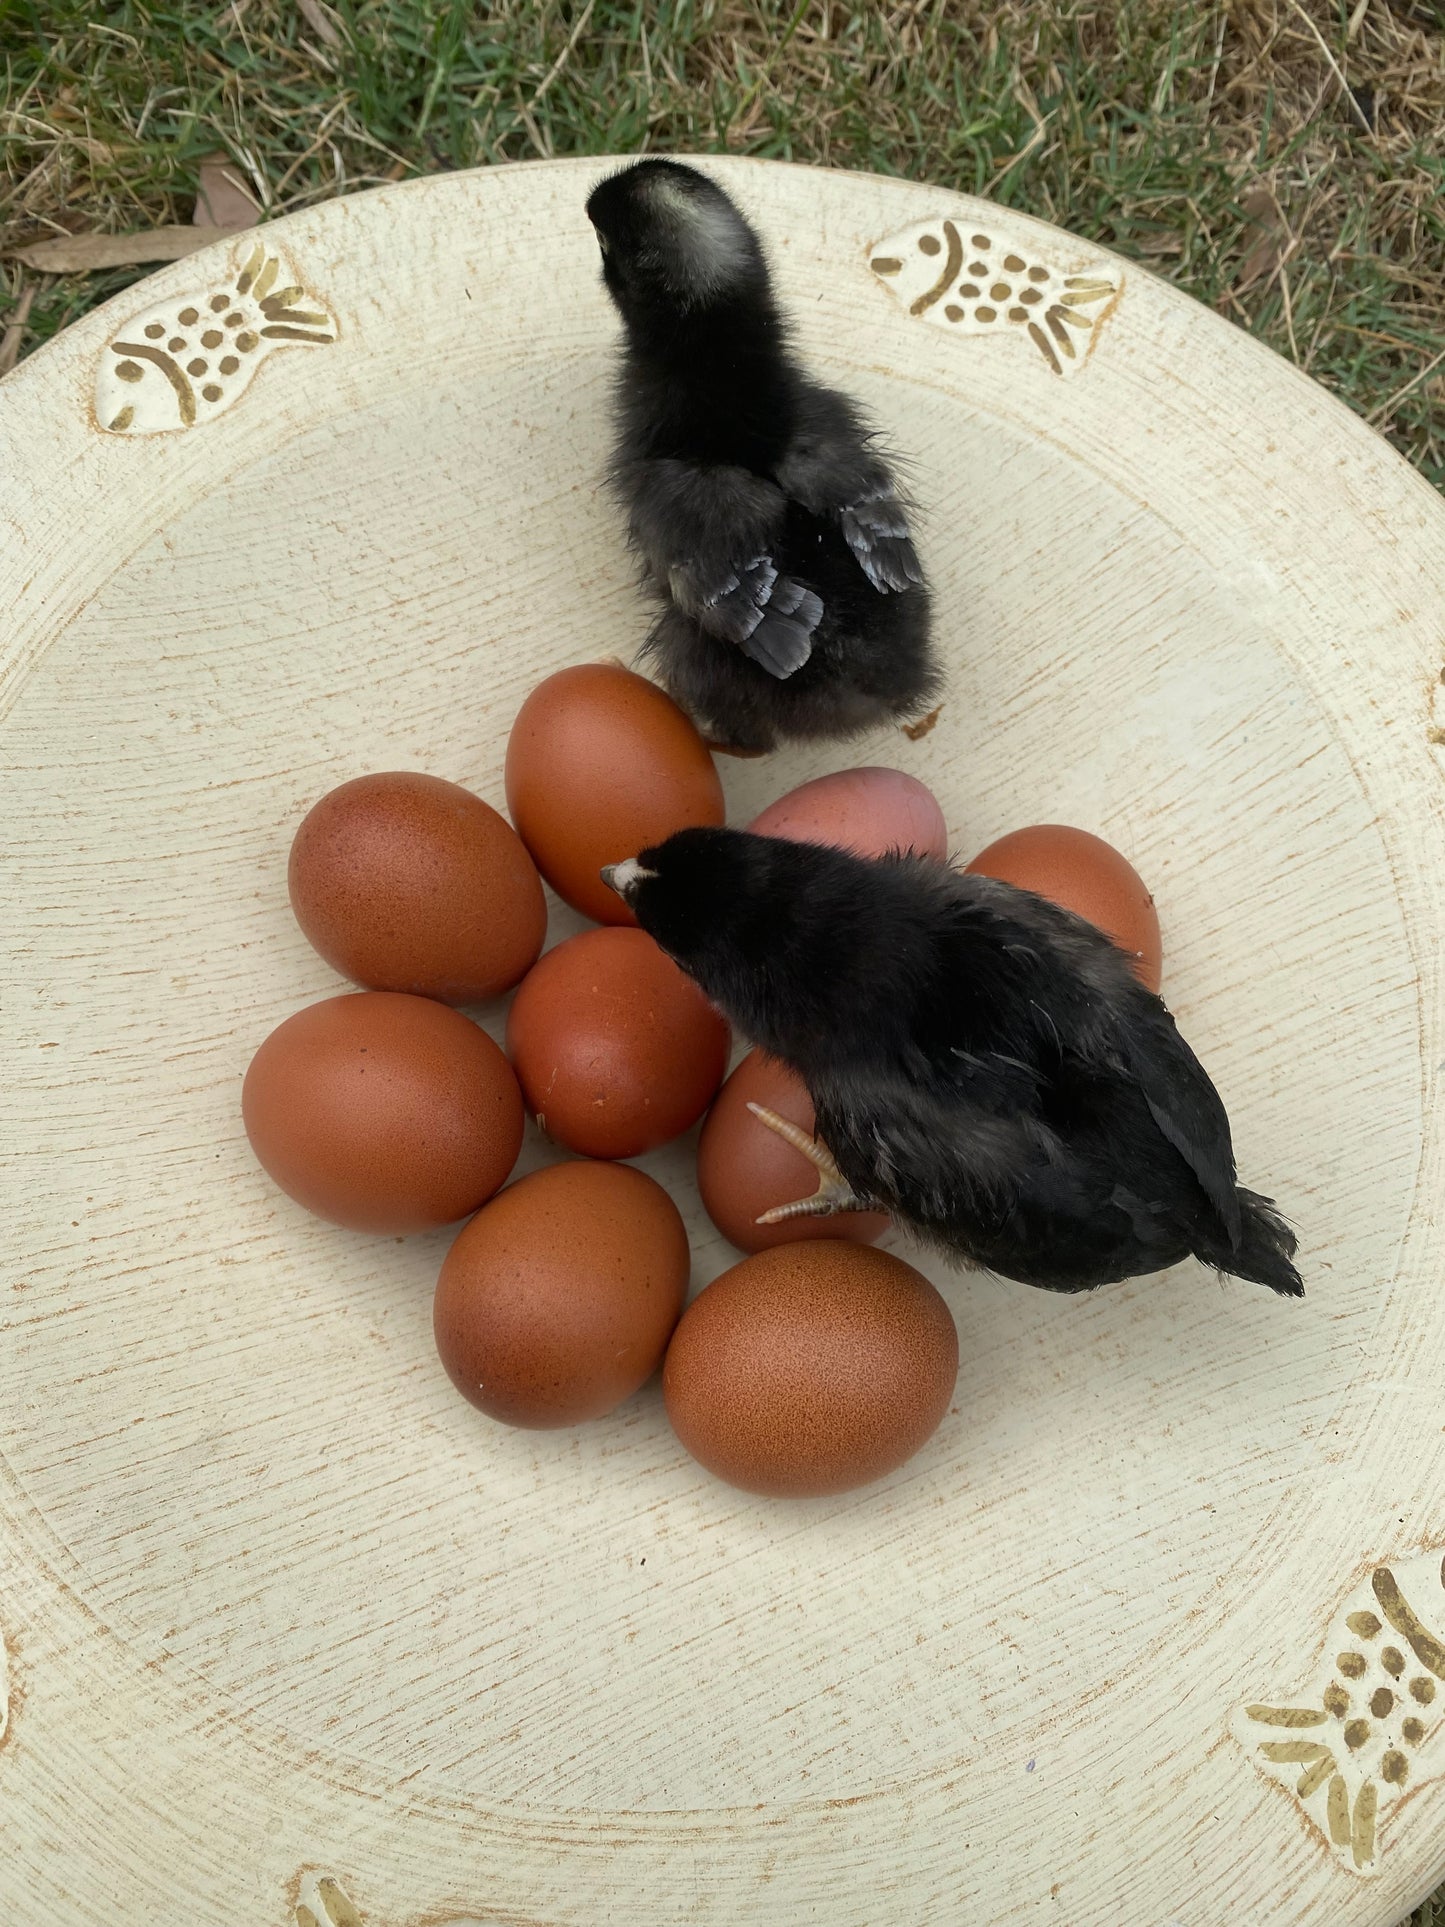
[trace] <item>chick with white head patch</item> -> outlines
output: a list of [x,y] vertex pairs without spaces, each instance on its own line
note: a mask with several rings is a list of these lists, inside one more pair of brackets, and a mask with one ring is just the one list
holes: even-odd
[[695,168],[649,158],[601,181],[586,206],[601,247],[604,280],[624,322],[612,480],[627,509],[630,539],[663,606],[645,646],[666,686],[721,746],[756,753],[787,739],[844,737],[923,712],[938,695],[940,676],[930,644],[930,599],[910,531],[907,504],[873,435],[848,397],[809,378],[793,358],[757,235],[724,191]]
[[766,1214],[760,1222],[877,1208],[952,1258],[1051,1291],[1077,1291],[1165,1269],[1192,1255],[1222,1273],[1259,1283],[1286,1297],[1302,1296],[1294,1233],[1268,1199],[1238,1184],[1229,1121],[1218,1093],[1161,1000],[1138,980],[1126,956],[1093,924],[1027,890],[910,853],[879,858],[726,828],[688,828],[602,873],[646,931],[741,1033],[799,1075],[816,1110],[816,1141],[764,1109],[755,1114],[813,1161],[821,1177],[814,1194]]

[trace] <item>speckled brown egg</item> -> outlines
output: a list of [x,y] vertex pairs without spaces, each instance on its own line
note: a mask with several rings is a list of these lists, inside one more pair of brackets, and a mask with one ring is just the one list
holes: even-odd
[[755,1222],[767,1210],[812,1195],[818,1187],[818,1172],[808,1159],[749,1111],[750,1102],[766,1107],[811,1135],[815,1126],[814,1108],[803,1081],[785,1065],[756,1049],[744,1056],[714,1099],[699,1139],[697,1165],[699,1194],[711,1220],[742,1251],[755,1252],[785,1243],[822,1240],[875,1241],[889,1225],[888,1215],[875,1212],[793,1218],[773,1226]]
[[607,1159],[633,1157],[672,1139],[697,1122],[717,1089],[727,1064],[728,1026],[695,985],[642,930],[604,929],[584,932],[549,951],[527,976],[513,1000],[507,1023],[507,1049],[529,1108],[549,1137],[584,1156]]
[[242,1089],[243,1122],[256,1157],[283,1192],[317,1215],[356,1230],[402,1235],[451,1223],[473,1211],[504,1182],[517,1158],[525,1125],[521,1095],[507,1059],[488,1035],[462,1014],[430,999],[391,992],[346,993],[302,1009],[271,1032],[251,1061]]
[[624,902],[600,880],[601,867],[625,860],[686,826],[723,824],[725,811],[721,784],[708,749],[685,713],[656,685],[617,664],[585,664],[559,671],[532,690],[516,717],[508,743],[505,774],[507,803],[515,826],[546,880],[574,909],[603,924],[631,925],[636,921]]
[[441,1268],[434,1301],[434,1331],[441,1360],[458,1391],[492,1417],[515,1426],[556,1428],[605,1415],[638,1389],[656,1370],[685,1301],[690,1262],[686,1232],[676,1206],[658,1184],[633,1168],[612,1164],[568,1163],[530,1174],[500,1193],[460,1233]]
[[1144,986],[1158,992],[1162,978],[1162,942],[1157,911],[1146,885],[1125,858],[1103,839],[1074,827],[1048,824],[1028,827],[998,838],[968,864],[968,870],[1026,888],[1088,919],[1125,951]]
[[460,785],[417,772],[388,772],[360,777],[329,792],[308,813],[293,839],[287,879],[296,920],[317,951],[341,974],[372,989],[411,992],[458,1005],[494,997],[516,984],[539,955],[546,929],[545,901],[538,873],[518,835],[497,811]]
[[662,1382],[668,1415],[684,1447],[717,1478],[767,1496],[800,1497],[841,1493],[879,1479],[909,1460],[936,1430],[949,1406],[957,1375],[958,1339],[948,1307],[928,1279],[903,1261],[864,1245],[834,1241],[780,1246],[745,1259],[705,1288],[683,1316],[668,1349]]

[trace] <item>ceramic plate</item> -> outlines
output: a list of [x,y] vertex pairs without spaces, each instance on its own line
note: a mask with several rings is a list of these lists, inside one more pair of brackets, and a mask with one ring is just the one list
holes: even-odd
[[[962,1336],[956,1407],[920,1456],[878,1487],[827,1503],[764,1504],[711,1481],[676,1445],[653,1386],[608,1421],[557,1435],[502,1431],[456,1398],[433,1355],[429,1294],[447,1237],[371,1240],[307,1219],[255,1167],[239,1125],[240,1076],[259,1041],[290,1010],[340,987],[290,919],[284,860],[299,815],[328,786],[365,770],[420,767],[499,799],[505,734],[525,691],[561,664],[636,650],[646,618],[600,474],[615,328],[582,207],[596,162],[446,176],[322,206],[163,269],[68,331],[0,389],[4,1345],[0,1347],[0,1625],[8,1668],[0,1887],[7,1919],[72,1927],[416,1927],[443,1922],[1116,1927],[1388,1927],[1445,1873],[1445,1319],[1441,1239],[1445,506],[1375,435],[1300,374],[1174,290],[1084,241],[938,188],[739,161],[707,163],[760,224],[807,360],[867,402],[911,463],[950,685],[935,729],[723,767],[734,821],[800,780],[854,762],[895,763],[935,789],[962,857],[1018,824],[1063,819],[1108,836],[1151,882],[1164,924],[1167,996],[1229,1104],[1244,1178],[1276,1196],[1301,1229],[1302,1305],[1188,1266],[1075,1301],[934,1267]],[[687,1143],[647,1160],[689,1215],[699,1285],[732,1260],[697,1208]]]

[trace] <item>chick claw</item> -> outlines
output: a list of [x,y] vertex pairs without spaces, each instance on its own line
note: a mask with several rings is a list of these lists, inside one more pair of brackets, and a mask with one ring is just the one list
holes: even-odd
[[757,759],[769,753],[765,749],[741,746],[711,737],[704,737],[704,745],[711,753],[727,755],[739,759]]
[[814,1165],[820,1174],[818,1188],[812,1196],[770,1209],[755,1220],[758,1225],[775,1225],[798,1217],[831,1215],[844,1212],[870,1210],[872,1206],[855,1196],[830,1153],[822,1143],[775,1112],[754,1102],[749,1102],[747,1107],[762,1123],[796,1149]]

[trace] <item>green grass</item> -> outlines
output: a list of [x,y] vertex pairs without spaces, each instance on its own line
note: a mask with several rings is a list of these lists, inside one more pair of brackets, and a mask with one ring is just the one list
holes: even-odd
[[[931,179],[1033,210],[1165,273],[1301,364],[1381,426],[1434,483],[1445,487],[1445,365],[1428,366],[1445,345],[1445,21],[1437,0],[1308,1],[1222,0],[1183,9],[1157,0],[922,1],[885,8],[673,0],[644,4],[434,0],[238,0],[229,5],[0,1],[0,247],[68,229],[135,227],[189,219],[199,159],[224,148],[270,214],[404,175],[545,155],[718,148]],[[25,351],[136,275],[40,278],[31,296]],[[1239,268],[1258,238],[1245,208],[1277,207],[1278,245],[1248,287]],[[0,262],[0,328],[34,275]],[[1325,47],[1356,92],[1345,94]]]
[[[200,159],[224,149],[268,216],[407,175],[528,158],[654,150],[732,151],[934,180],[1035,212],[1159,271],[1296,361],[1382,428],[1434,484],[1445,488],[1445,0],[996,0],[895,0],[876,7],[758,0],[494,0],[232,0],[231,4],[0,0],[0,329],[29,302],[16,345],[26,353],[140,272],[46,278],[2,257],[6,248],[62,232],[129,229],[190,220]],[[1416,1927],[1445,1927],[1445,1891],[1415,1916]]]

